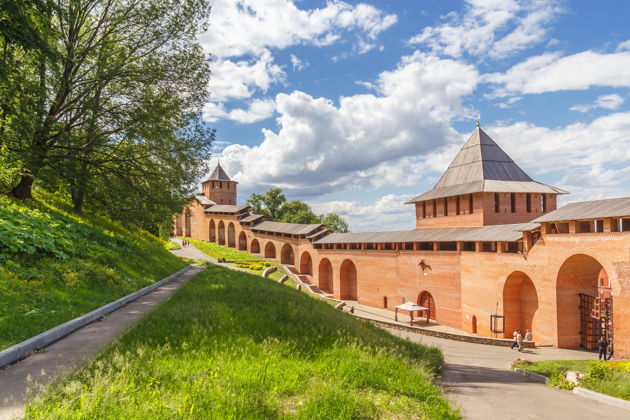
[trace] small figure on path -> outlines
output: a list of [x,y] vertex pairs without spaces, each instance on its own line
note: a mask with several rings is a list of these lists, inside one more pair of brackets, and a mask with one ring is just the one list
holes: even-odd
[[606,355],[606,351],[608,344],[604,336],[601,336],[597,344],[598,348],[599,360],[602,360],[602,356],[604,361],[606,361],[607,360]]
[[533,341],[532,338],[532,334],[530,330],[526,330],[526,335],[525,333],[524,341],[529,342]]
[[518,346],[517,339],[517,335],[519,334],[519,330],[517,329],[515,329],[513,333],[513,342],[511,348],[512,349],[513,349]]
[[521,352],[523,351],[523,337],[520,331],[520,329],[517,333],[516,340],[518,347],[518,351]]

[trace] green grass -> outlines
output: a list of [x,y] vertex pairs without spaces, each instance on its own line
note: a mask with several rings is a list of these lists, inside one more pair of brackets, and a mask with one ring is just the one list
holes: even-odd
[[397,338],[368,323],[360,321],[308,296],[261,277],[211,265],[194,278],[171,299],[149,315],[115,344],[81,370],[50,389],[26,409],[26,418],[86,419],[90,418],[179,419],[292,418],[313,419],[409,418],[446,419],[460,418],[458,413],[451,410],[432,379],[444,360],[439,350]]
[[177,243],[173,241],[169,240],[170,241],[166,241],[165,246],[166,249],[169,250],[176,250],[181,249],[181,246]]
[[626,400],[630,400],[630,362],[621,362],[613,361],[603,362],[592,360],[554,360],[550,361],[532,362],[532,364],[520,365],[516,367],[546,376],[550,378],[550,385],[570,388],[570,386],[562,381],[562,374],[568,371],[577,371],[585,374],[585,378],[580,382],[580,386],[590,390]]
[[185,263],[165,250],[163,241],[135,227],[126,227],[95,215],[78,216],[71,213],[69,208],[54,197],[40,192],[37,199],[21,202],[0,196],[0,348],[1,350],[139,289],[184,267]]
[[206,241],[188,238],[181,238],[187,241],[194,246],[214,259],[223,258],[229,261],[258,261],[263,262],[264,260],[248,253],[248,252],[238,250]]

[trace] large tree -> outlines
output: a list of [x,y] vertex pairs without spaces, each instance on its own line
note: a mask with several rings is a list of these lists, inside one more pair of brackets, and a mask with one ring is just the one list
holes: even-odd
[[[72,195],[75,207],[79,212],[90,191],[116,191],[115,184],[131,186],[145,194],[151,191],[150,184],[178,192],[172,198],[186,190],[181,183],[188,183],[192,177],[181,175],[186,170],[194,177],[205,170],[204,159],[209,152],[213,133],[196,131],[198,113],[206,99],[209,73],[208,63],[195,39],[197,34],[205,28],[209,11],[208,0],[56,0],[32,11],[39,16],[39,33],[46,48],[32,48],[13,64],[20,67],[25,87],[16,101],[22,105],[17,118],[3,119],[12,135],[5,137],[6,150],[20,166],[22,176],[11,192],[17,198],[29,198],[34,180],[66,185]],[[164,170],[170,166],[181,170],[176,184],[155,183],[156,178],[168,176]]]

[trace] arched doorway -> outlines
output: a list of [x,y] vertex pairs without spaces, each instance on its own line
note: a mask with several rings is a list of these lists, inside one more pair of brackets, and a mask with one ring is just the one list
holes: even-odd
[[266,258],[270,258],[275,259],[276,257],[276,249],[273,243],[271,242],[267,242],[266,247],[265,245],[264,256]]
[[428,318],[435,321],[436,319],[436,305],[433,297],[428,291],[424,291],[419,295],[417,303],[422,306],[429,308],[423,315],[428,316]]
[[221,220],[218,224],[218,234],[217,232],[218,240],[218,244],[221,245],[225,245],[225,226],[223,220]]
[[253,239],[250,246],[251,247],[250,252],[253,254],[260,254],[260,245],[258,240],[257,239]]
[[236,247],[235,233],[235,229],[234,225],[231,221],[228,225],[228,246],[234,248]]
[[526,330],[530,330],[535,336],[534,317],[539,305],[537,292],[533,283],[529,276],[522,272],[516,271],[509,275],[504,285],[503,292],[503,314],[505,317],[505,338],[512,338],[515,329],[520,329],[524,335]]
[[323,258],[319,264],[318,271],[318,275],[319,279],[318,284],[319,289],[328,293],[333,293],[333,272],[332,265],[327,258]]
[[559,270],[556,285],[557,319],[558,347],[565,348],[575,348],[582,347],[588,349],[594,349],[599,338],[605,331],[602,326],[598,309],[603,302],[598,302],[600,293],[599,286],[600,278],[606,278],[607,283],[607,275],[603,267],[596,259],[584,254],[578,254],[570,257],[563,263]]
[[216,225],[214,219],[211,219],[209,223],[209,241],[212,242],[216,242]]
[[183,236],[183,225],[182,216],[183,215],[179,214],[176,216],[175,225],[175,236]]
[[309,253],[307,252],[303,252],[300,259],[300,273],[304,275],[313,275],[312,259]]
[[294,252],[292,247],[288,244],[284,244],[281,251],[281,263],[284,264],[290,265],[294,265]]
[[342,264],[340,270],[340,298],[350,300],[358,300],[357,285],[357,272],[356,268],[354,264],[351,260],[345,260]]
[[192,214],[189,208],[187,208],[185,212],[185,217],[184,224],[185,222],[184,231],[184,236],[187,237],[191,237],[192,235]]
[[472,316],[471,325],[471,330],[473,334],[477,334],[477,319],[475,315]]
[[239,235],[238,248],[238,249],[243,251],[247,251],[247,242],[246,235],[244,231],[241,231]]

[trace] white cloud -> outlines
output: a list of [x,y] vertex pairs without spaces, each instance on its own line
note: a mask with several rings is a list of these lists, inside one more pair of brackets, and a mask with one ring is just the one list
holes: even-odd
[[293,68],[294,71],[299,71],[303,70],[309,66],[311,64],[306,61],[300,60],[296,55],[292,54],[291,53],[290,58]]
[[623,41],[625,42],[620,43],[616,49],[617,52],[622,51],[630,51],[630,40]]
[[594,109],[601,108],[605,109],[614,110],[618,109],[624,101],[624,98],[617,94],[609,94],[607,95],[601,95],[597,98],[593,104],[587,104],[575,105],[569,109],[572,110],[584,113]]
[[376,229],[381,230],[407,230],[415,228],[414,206],[403,204],[414,196],[403,194],[403,195],[388,194],[381,197],[375,202],[370,204],[366,204],[355,201],[335,201],[315,203],[310,204],[315,213],[322,214],[334,212],[338,214],[344,218],[348,223],[351,231],[367,231]]
[[403,59],[395,70],[382,72],[374,83],[376,93],[341,97],[337,106],[325,98],[316,98],[299,91],[275,96],[279,132],[263,129],[264,141],[258,146],[231,145],[224,149],[221,160],[245,190],[277,185],[301,197],[316,196],[328,191],[367,186],[374,187],[391,183],[411,184],[427,170],[427,164],[410,157],[440,149],[451,139],[460,137],[450,126],[451,119],[469,112],[461,104],[461,98],[472,93],[479,77],[475,67],[452,60],[416,53]]
[[567,90],[584,90],[594,86],[630,87],[630,52],[623,52],[607,54],[590,51],[586,51],[564,57],[557,53],[548,53],[530,58],[512,67],[504,73],[497,73],[486,75],[485,80],[498,86],[494,93],[495,97],[518,93],[535,94],[547,92]]
[[338,39],[342,31],[356,30],[369,39],[375,39],[379,33],[396,23],[397,17],[393,14],[387,15],[373,6],[361,3],[355,6],[336,0],[328,1],[323,8],[304,10],[297,7],[294,1],[288,0],[213,0],[210,29],[199,38],[209,52],[220,57],[236,57],[246,55],[258,56],[265,50],[271,48],[285,48],[299,44],[318,45],[328,45]]
[[546,36],[548,24],[562,10],[559,0],[467,0],[465,10],[460,14],[452,12],[444,17],[446,22],[438,26],[424,28],[423,31],[409,40],[409,44],[420,44],[428,46],[433,52],[457,58],[465,54],[476,56],[489,56],[495,58],[500,58],[508,56],[524,49],[535,43],[542,41]]
[[250,98],[257,89],[265,93],[272,84],[280,82],[285,79],[285,73],[278,65],[274,64],[274,59],[269,51],[264,51],[260,56],[253,60],[244,60],[234,61],[219,59],[213,62],[211,67],[212,71],[212,75],[210,84],[211,96],[213,101],[221,102],[230,99],[243,99]]
[[[486,130],[515,161],[532,175],[554,172],[575,176],[587,173],[594,167],[624,164],[630,161],[630,112],[610,114],[596,119],[589,123],[579,122],[551,129],[524,122],[520,122],[508,125],[490,127]],[[569,184],[566,180],[562,182]]]
[[275,102],[270,99],[254,99],[249,104],[248,109],[235,109],[228,111],[226,111],[223,105],[211,102],[206,104],[203,111],[203,116],[206,121],[210,122],[214,122],[220,119],[227,119],[243,123],[252,123],[267,119],[273,115],[275,111]]

